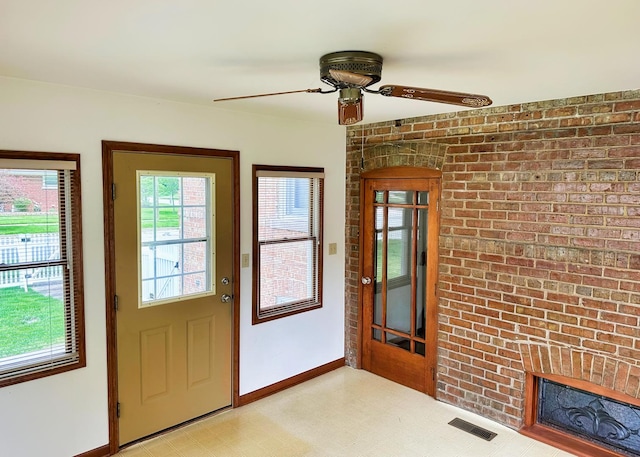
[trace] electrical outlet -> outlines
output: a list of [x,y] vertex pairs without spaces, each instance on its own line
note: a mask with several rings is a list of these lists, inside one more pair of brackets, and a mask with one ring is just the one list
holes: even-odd
[[328,248],[328,254],[331,255],[336,255],[337,253],[337,243],[329,243]]
[[248,253],[246,253],[241,255],[241,267],[244,268],[248,268],[249,266],[250,258]]

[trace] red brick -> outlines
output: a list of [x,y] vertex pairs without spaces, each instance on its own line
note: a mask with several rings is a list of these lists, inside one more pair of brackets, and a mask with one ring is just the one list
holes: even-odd
[[632,119],[632,115],[628,113],[620,113],[618,114],[614,114],[598,115],[594,117],[595,124],[602,124],[615,123],[630,122]]
[[632,100],[634,101],[630,101],[618,102],[614,104],[614,111],[629,111],[640,110],[640,100]]

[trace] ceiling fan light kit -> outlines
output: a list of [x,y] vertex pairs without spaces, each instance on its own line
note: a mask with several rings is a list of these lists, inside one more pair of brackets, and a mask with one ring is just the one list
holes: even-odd
[[363,120],[363,97],[359,88],[345,88],[339,90],[338,109],[339,125],[351,125]]
[[377,90],[368,88],[381,80],[383,58],[379,54],[365,51],[340,51],[327,54],[320,58],[320,80],[333,88],[329,90],[309,89],[235,97],[219,99],[215,99],[214,102],[302,92],[327,94],[339,91],[338,106],[338,121],[340,125],[350,125],[359,122],[363,119],[363,92],[386,96],[450,104],[476,108],[491,105],[492,101],[489,97],[482,95],[405,86],[397,85],[383,85]]

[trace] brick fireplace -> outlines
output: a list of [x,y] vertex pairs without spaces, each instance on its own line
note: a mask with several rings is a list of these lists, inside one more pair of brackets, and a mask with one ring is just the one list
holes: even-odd
[[518,429],[526,424],[525,402],[529,373],[547,373],[588,382],[637,399],[640,392],[640,91],[629,91],[474,110],[347,128],[346,354],[349,365],[358,365],[358,278],[359,178],[361,171],[390,166],[421,166],[442,169],[439,289],[439,318],[437,398]]
[[[625,361],[606,356],[553,345],[521,343],[523,367],[526,373],[525,408],[524,426],[521,430],[524,434],[557,446],[581,456],[613,457],[619,455],[640,455],[640,392],[639,387],[640,367]],[[548,410],[557,416],[558,420],[547,421],[542,403],[546,395],[541,390],[546,382],[554,385],[548,396],[562,398]],[[577,403],[572,402],[575,391],[583,398]]]

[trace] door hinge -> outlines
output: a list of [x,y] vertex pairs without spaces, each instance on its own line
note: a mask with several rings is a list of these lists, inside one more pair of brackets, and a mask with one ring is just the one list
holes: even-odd
[[432,381],[435,382],[436,380],[436,372],[435,368],[431,367],[433,368],[430,368],[432,377]]
[[117,402],[116,407],[116,414],[117,418],[120,418],[121,412],[121,406],[120,402]]
[[115,200],[116,198],[116,187],[115,183],[112,183],[111,189],[112,191],[112,200]]
[[114,295],[114,307],[115,311],[118,311],[119,309],[119,300],[117,295]]

